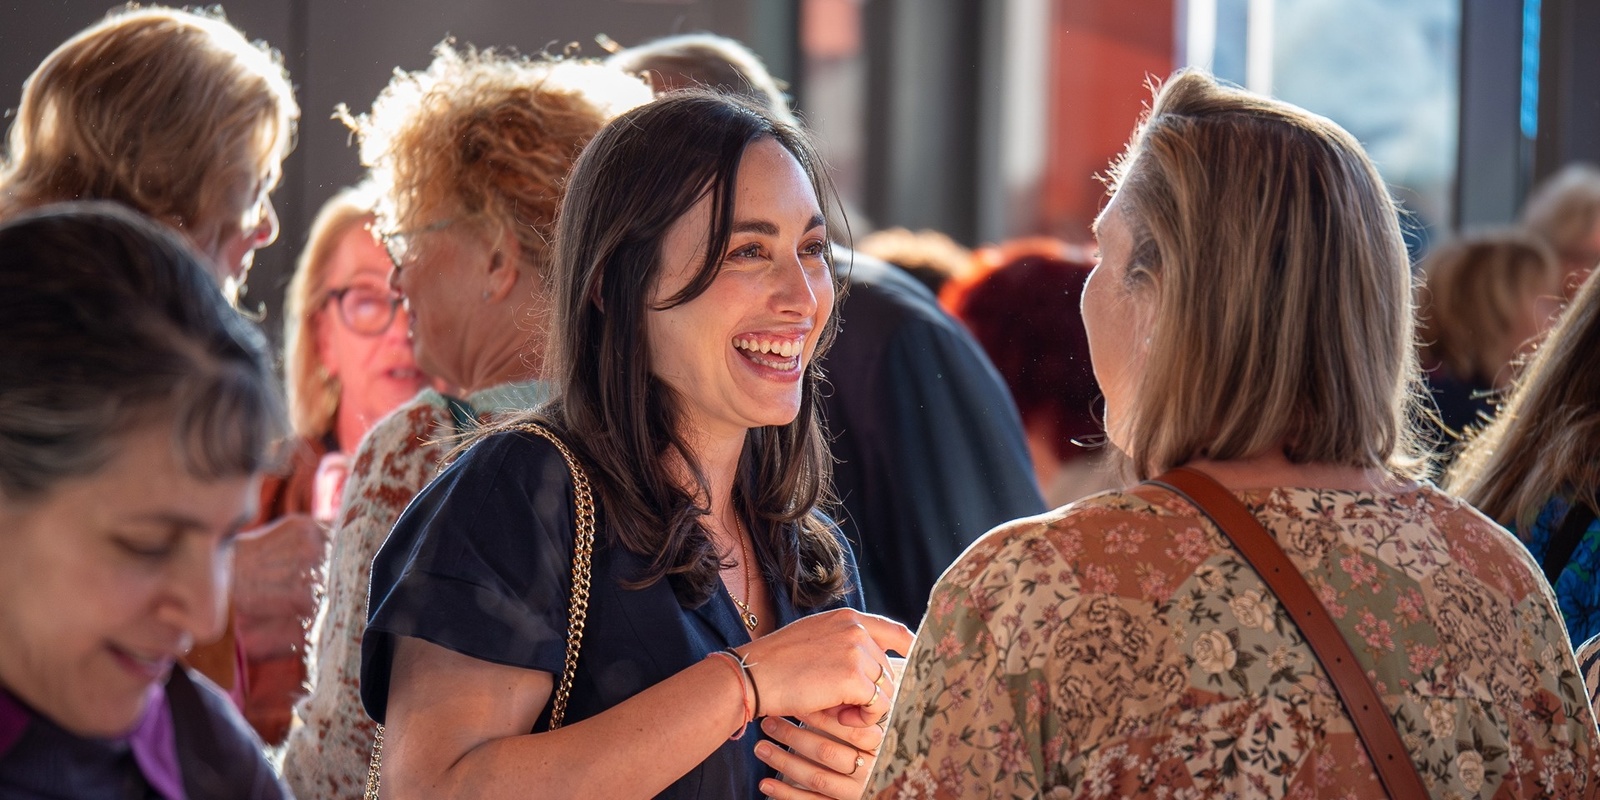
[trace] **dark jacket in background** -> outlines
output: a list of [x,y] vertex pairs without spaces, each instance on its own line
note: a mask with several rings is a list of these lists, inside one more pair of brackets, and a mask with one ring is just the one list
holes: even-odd
[[856,550],[868,610],[915,627],[921,621],[933,583],[971,542],[997,524],[1046,510],[1035,482],[1018,412],[999,374],[967,331],[939,307],[931,292],[903,271],[867,256],[836,248],[837,270],[848,275],[850,288],[838,311],[843,325],[824,362],[828,383],[823,389],[823,410],[836,460],[834,485],[843,505],[840,523]]

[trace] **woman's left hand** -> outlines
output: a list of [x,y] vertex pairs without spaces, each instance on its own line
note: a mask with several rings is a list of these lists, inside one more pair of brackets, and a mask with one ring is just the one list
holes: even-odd
[[781,773],[788,782],[765,778],[759,786],[764,795],[782,800],[797,800],[813,798],[835,798],[839,800],[854,800],[861,796],[876,759],[878,749],[884,737],[884,729],[876,725],[857,727],[841,723],[837,717],[844,707],[802,716],[803,728],[781,717],[769,717],[762,721],[762,731],[788,749],[766,741],[759,743],[755,751],[758,758]]

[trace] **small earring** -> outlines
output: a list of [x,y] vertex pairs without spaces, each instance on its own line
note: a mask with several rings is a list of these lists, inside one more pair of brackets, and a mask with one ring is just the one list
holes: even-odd
[[489,299],[491,295],[491,292],[485,289],[482,293],[482,298],[485,300]]

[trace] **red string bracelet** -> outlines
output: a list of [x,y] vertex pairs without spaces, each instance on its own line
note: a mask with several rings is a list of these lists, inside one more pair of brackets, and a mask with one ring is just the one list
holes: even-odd
[[740,682],[741,688],[741,709],[743,721],[738,728],[728,739],[737,740],[742,737],[749,724],[755,718],[750,698],[753,693],[751,684],[743,665],[737,657],[725,651],[714,651],[710,655],[723,657],[718,660],[728,664],[734,671]]

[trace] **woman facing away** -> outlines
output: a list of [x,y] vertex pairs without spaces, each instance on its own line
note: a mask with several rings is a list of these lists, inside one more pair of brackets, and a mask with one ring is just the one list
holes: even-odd
[[[818,360],[836,330],[821,164],[801,133],[737,99],[696,92],[667,96],[617,118],[589,144],[574,169],[563,205],[550,278],[554,305],[550,351],[556,395],[551,404],[483,436],[409,506],[375,560],[360,689],[369,714],[385,723],[384,790],[392,797],[522,797],[535,787],[546,797],[859,798],[894,690],[884,651],[910,648],[910,632],[895,622],[862,613],[853,558],[842,535],[816,508],[827,492],[829,460],[817,413]],[[556,432],[593,481],[600,523],[592,553],[592,589],[564,726],[550,731],[552,693],[563,670],[574,554],[573,483],[558,446],[518,427],[531,419]]]
[[[1409,427],[1416,372],[1409,272],[1394,205],[1358,142],[1326,118],[1182,70],[1163,85],[1112,176],[1112,198],[1096,224],[1101,257],[1081,300],[1096,375],[1106,395],[1106,428],[1141,479],[1186,464],[1222,484],[1262,523],[1317,594],[1376,688],[1432,796],[1593,797],[1600,742],[1554,601],[1520,543],[1467,504],[1409,477],[1421,468]],[[909,661],[868,797],[1385,797],[1385,791],[1325,670],[1273,593],[1211,521],[1180,496],[1147,483],[1003,526],[982,538],[941,578]]]
[[176,236],[121,208],[106,203],[52,206],[17,217],[0,228],[0,444],[0,710],[0,796],[11,798],[275,800],[289,796],[273,774],[245,720],[215,685],[178,662],[196,642],[216,637],[225,625],[234,538],[249,520],[270,445],[282,430],[282,411],[264,338],[224,300],[199,259]]
[[1518,534],[1552,585],[1572,643],[1577,645],[1600,633],[1600,522],[1595,517],[1600,508],[1600,369],[1596,369],[1596,353],[1600,353],[1600,283],[1590,275],[1530,363],[1495,421],[1469,443],[1449,475],[1446,486]]
[[310,694],[295,707],[299,725],[289,731],[284,762],[284,776],[302,800],[360,796],[375,728],[359,706],[358,679],[372,558],[407,504],[435,475],[455,435],[500,415],[527,410],[545,399],[543,336],[549,304],[547,293],[548,246],[565,177],[581,148],[616,112],[649,100],[649,89],[637,80],[593,62],[519,58],[443,44],[426,70],[396,74],[366,114],[351,120],[378,196],[378,219],[392,263],[389,281],[404,297],[416,363],[426,372],[462,390],[460,399],[427,388],[375,425],[355,452],[334,531],[326,597],[318,612],[308,662]]

